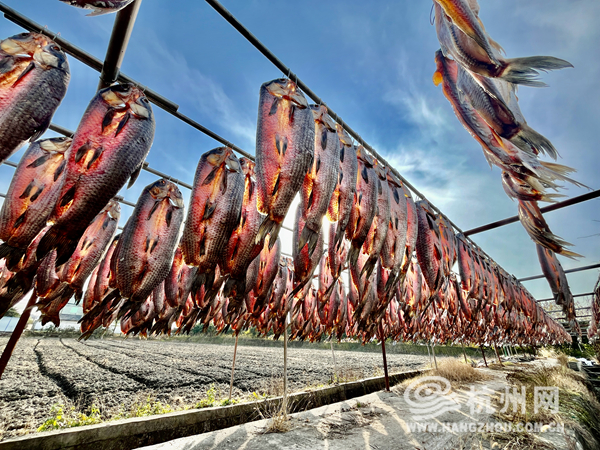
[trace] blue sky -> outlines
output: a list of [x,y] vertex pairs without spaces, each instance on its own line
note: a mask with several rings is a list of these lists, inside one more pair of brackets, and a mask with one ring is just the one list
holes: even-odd
[[[348,0],[277,2],[270,0],[223,0],[223,4],[368,142],[460,227],[466,229],[517,214],[517,205],[502,192],[499,169],[490,170],[479,147],[458,122],[440,89],[433,86],[434,52],[439,48],[434,27],[430,25],[430,1],[366,1]],[[259,85],[282,74],[203,1],[144,0],[121,71],[180,105],[180,111],[253,154]],[[548,137],[563,156],[558,162],[578,169],[576,179],[597,190],[599,161],[596,136],[600,111],[600,62],[598,46],[600,39],[600,3],[595,0],[481,0],[481,17],[490,35],[504,47],[508,56],[552,55],[570,61],[576,68],[543,75],[548,89],[520,88],[520,106],[531,127]],[[54,0],[3,0],[7,4],[103,60],[115,15],[85,17],[86,12]],[[156,107],[157,133],[148,161],[152,167],[191,183],[199,155],[219,145]],[[586,256],[575,262],[561,257],[565,269],[595,263],[600,259],[600,236],[600,221],[598,199],[545,215],[553,232],[576,245],[573,250]],[[541,273],[534,245],[518,223],[474,236],[474,240],[504,268],[519,277]],[[96,88],[99,74],[70,57],[72,80],[66,97],[54,118],[55,123],[74,130]],[[568,276],[574,294],[591,291],[598,275],[596,270]],[[143,187],[156,179],[144,171],[135,186],[121,194],[135,203]],[[552,296],[545,280],[525,283],[537,299]],[[21,28],[2,18],[0,32],[2,38],[21,32]],[[0,165],[0,193],[7,190],[13,170]],[[563,192],[569,196],[581,195],[586,190],[573,188]],[[124,218],[132,210],[123,205]],[[10,158],[18,162],[22,151]],[[291,241],[290,233],[283,233],[283,239]],[[190,192],[182,188],[186,201]]]

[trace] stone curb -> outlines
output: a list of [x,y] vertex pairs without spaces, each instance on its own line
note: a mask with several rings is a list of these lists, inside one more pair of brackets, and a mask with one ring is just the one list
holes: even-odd
[[[282,396],[271,399],[222,407],[217,407],[189,410],[147,417],[126,419],[99,424],[33,434],[0,442],[0,450],[54,450],[58,449],[87,450],[127,450],[139,447],[157,444],[171,440],[226,428],[261,419],[263,411],[276,411],[282,400]],[[384,389],[385,384],[384,377],[375,377],[353,382],[345,383],[313,391],[295,393],[288,396],[290,412],[303,411],[365,395]],[[389,375],[391,386],[423,373],[426,370],[415,370]]]

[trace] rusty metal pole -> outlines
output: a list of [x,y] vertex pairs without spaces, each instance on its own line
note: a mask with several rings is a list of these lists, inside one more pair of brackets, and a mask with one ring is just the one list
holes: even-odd
[[484,361],[486,367],[488,367],[487,361],[485,355],[484,350],[482,345],[480,345],[480,347]]
[[287,366],[287,355],[288,333],[287,329],[288,325],[288,313],[285,317],[284,324],[284,381],[283,379],[284,384],[284,388],[282,406],[283,415],[287,417],[288,409],[288,402],[287,393],[288,389]]
[[500,366],[504,367],[503,366],[497,347],[497,345],[494,345],[494,348],[496,356],[500,365]]
[[35,305],[37,298],[35,290],[32,293],[30,298],[8,342],[5,347],[1,357],[0,358],[0,378],[1,378],[8,363],[11,357],[15,347],[25,328],[32,310]]
[[390,387],[388,369],[386,353],[385,344],[385,339],[383,335],[383,329],[380,323],[380,338],[382,350],[383,362],[384,371],[385,385],[385,390],[389,392],[390,391]]
[[229,395],[229,401],[231,401],[232,395],[234,377],[234,373],[236,358],[238,343],[239,333],[236,332],[235,341],[234,351],[233,358],[231,374],[230,386]]
[[125,54],[141,4],[142,0],[135,0],[135,1],[117,13],[115,19],[102,70],[98,87],[98,90],[105,88],[117,81]]

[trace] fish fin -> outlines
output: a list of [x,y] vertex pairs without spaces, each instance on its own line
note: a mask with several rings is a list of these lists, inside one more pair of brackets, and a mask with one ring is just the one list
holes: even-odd
[[113,10],[95,7],[90,13],[85,16],[90,17],[91,17],[103,15],[113,12]]
[[117,129],[115,133],[115,137],[117,137],[123,129],[128,122],[131,116],[130,112],[128,111],[127,111],[119,123]]
[[553,172],[554,178],[560,180],[569,182],[579,187],[583,187],[589,190],[593,190],[590,187],[574,180],[566,176],[566,175],[577,171],[570,167],[552,162],[540,161],[540,164],[545,168]]
[[546,154],[553,159],[556,160],[559,155],[552,143],[545,137],[534,130],[527,125],[522,125],[521,130],[515,137],[511,139],[511,142],[524,151],[530,153],[532,148],[543,154]]
[[130,178],[129,182],[127,186],[127,189],[131,188],[136,181],[139,176],[144,165],[144,161],[142,161],[142,162],[134,171],[131,175]]
[[370,257],[365,264],[362,270],[360,275],[362,278],[363,274],[366,274],[366,278],[369,279],[374,269],[377,262],[377,258]]
[[260,244],[258,243],[263,242],[267,235],[269,236],[269,249],[272,249],[277,239],[282,223],[279,223],[271,219],[267,216],[263,221],[260,226],[257,234],[255,240],[255,244]]
[[306,226],[303,229],[299,239],[298,250],[297,248],[299,254],[301,250],[308,243],[308,250],[309,258],[311,257],[316,247],[318,242],[319,234]]
[[26,249],[22,249],[10,246],[6,243],[2,243],[4,244],[0,244],[0,260],[4,258],[6,259],[6,265],[9,270],[16,267],[26,253]]
[[547,85],[543,82],[538,80],[539,70],[545,71],[562,69],[574,66],[570,63],[561,59],[549,56],[534,56],[527,57],[507,59],[502,72],[500,78],[511,83],[524,85],[534,87],[546,87]]
[[37,140],[46,132],[50,125],[51,121],[51,117],[49,117],[43,121],[35,130],[35,131],[31,137],[30,136],[29,142],[33,142]]
[[217,204],[215,203],[208,203],[210,204],[206,205],[203,217],[203,220],[208,220],[213,214],[216,209]]
[[36,256],[38,261],[42,259],[55,248],[57,251],[56,267],[66,263],[76,249],[79,240],[83,232],[75,233],[71,232],[64,234],[52,227],[44,236],[41,240],[36,251]]
[[350,265],[356,265],[360,251],[360,248],[358,248],[353,245],[352,245],[349,251],[348,256],[348,260],[350,263]]
[[35,68],[35,62],[31,61],[29,64],[17,78],[13,84],[12,83],[12,87],[14,87],[31,71]]

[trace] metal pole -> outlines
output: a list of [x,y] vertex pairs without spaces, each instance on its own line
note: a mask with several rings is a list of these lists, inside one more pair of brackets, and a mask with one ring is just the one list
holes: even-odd
[[37,298],[35,290],[34,290],[23,312],[20,317],[18,322],[7,344],[6,345],[0,358],[0,380],[11,357],[15,347],[23,332],[26,326],[32,310],[34,308]]
[[[540,211],[544,213],[553,211],[570,206],[593,199],[600,197],[600,190],[596,190],[591,192],[560,202],[541,208]],[[463,233],[465,236],[469,236],[487,231],[520,221],[518,216],[513,216],[508,218],[478,227],[468,230]]]
[[435,348],[435,344],[433,344],[432,347],[432,352],[434,360],[436,371],[438,370],[437,357],[436,359]]
[[462,348],[464,359],[466,364],[468,364],[468,360],[466,355],[464,343],[462,343]]
[[287,355],[288,333],[287,327],[288,321],[288,314],[286,314],[284,321],[284,378],[283,383],[284,381],[284,388],[282,406],[282,411],[284,416],[287,416],[288,410],[288,402],[287,393],[288,389],[287,368]]
[[385,344],[385,338],[383,334],[383,328],[381,324],[379,326],[380,335],[380,339],[382,351],[383,361],[384,375],[385,385],[385,389],[388,393],[390,391],[390,387],[388,369],[386,353]]
[[501,365],[499,366],[503,366],[500,356],[498,352],[497,345],[494,345],[494,348],[496,356],[498,360],[498,363]]
[[[574,298],[588,296],[594,295],[594,291],[590,293],[580,294],[572,295]],[[554,297],[552,298],[538,300],[535,302],[539,303],[544,302],[555,301],[555,299]],[[548,312],[547,310],[546,312]]]
[[338,378],[338,373],[336,359],[332,341],[330,341],[331,349],[334,365],[334,372],[333,381],[334,383],[337,382]]
[[98,87],[98,90],[108,87],[117,81],[128,44],[142,0],[137,0],[118,12],[117,12],[110,40],[107,49]]
[[488,367],[487,361],[485,355],[484,350],[482,345],[480,345],[480,347],[484,361],[486,367]]
[[[593,269],[600,268],[600,263],[596,263],[591,265],[578,267],[578,268],[569,269],[564,271],[565,274],[572,273],[589,270]],[[540,275],[532,276],[524,278],[518,279],[519,282],[521,282],[533,280],[538,279],[544,278],[546,277],[542,274]]]
[[232,395],[234,376],[234,371],[236,359],[236,356],[238,344],[239,333],[236,332],[235,338],[235,342],[233,358],[231,374],[230,388],[229,393],[229,401],[231,401]]

